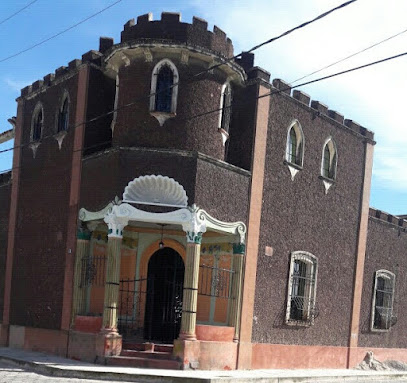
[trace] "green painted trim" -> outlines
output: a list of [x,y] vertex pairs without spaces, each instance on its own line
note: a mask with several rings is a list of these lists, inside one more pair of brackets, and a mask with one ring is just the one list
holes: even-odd
[[187,231],[186,234],[187,238],[187,242],[190,243],[198,244],[200,245],[202,241],[202,232],[194,233],[196,232],[191,232]]
[[233,243],[233,254],[245,254],[245,244],[241,243]]
[[92,233],[88,231],[84,230],[78,230],[77,235],[77,239],[81,240],[85,240],[89,241],[91,238]]

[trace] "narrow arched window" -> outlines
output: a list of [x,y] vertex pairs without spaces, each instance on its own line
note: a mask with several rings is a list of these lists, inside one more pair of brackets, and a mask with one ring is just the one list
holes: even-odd
[[65,97],[60,110],[59,109],[58,118],[58,132],[65,131],[69,130],[68,129],[68,120],[69,104],[68,97]]
[[286,160],[288,163],[296,165],[302,167],[303,165],[303,155],[304,141],[304,137],[301,126],[298,121],[294,121],[290,126],[288,131],[286,151]]
[[308,325],[312,324],[316,315],[315,304],[316,289],[317,267],[317,260],[315,256],[307,252],[301,251],[296,251],[291,254],[290,273],[289,278],[287,304],[286,321],[287,324],[303,324]]
[[224,85],[224,88],[221,97],[221,109],[222,107],[221,113],[220,128],[224,130],[227,133],[229,133],[231,117],[232,95],[232,91],[231,87],[229,83],[228,83]]
[[174,64],[169,59],[164,59],[157,64],[153,70],[151,85],[150,108],[150,112],[170,113],[175,115],[177,103],[178,83],[178,72]]
[[329,139],[324,146],[323,152],[322,167],[321,172],[323,177],[333,180],[336,178],[337,159],[337,155],[336,146],[332,139]]
[[38,141],[41,139],[43,126],[43,110],[42,105],[38,104],[35,109],[33,114],[32,123],[32,141]]
[[372,331],[385,330],[389,330],[391,326],[395,324],[395,317],[393,313],[394,290],[395,282],[395,275],[389,271],[385,270],[378,270],[375,274],[375,279],[372,308]]

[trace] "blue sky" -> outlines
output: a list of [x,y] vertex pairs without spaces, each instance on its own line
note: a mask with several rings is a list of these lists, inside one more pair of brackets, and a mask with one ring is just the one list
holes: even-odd
[[[0,63],[0,132],[9,130],[8,118],[16,114],[15,98],[19,96],[19,89],[51,72],[91,49],[97,49],[99,36],[111,36],[118,42],[123,25],[127,20],[150,11],[158,20],[162,11],[173,11],[182,12],[182,21],[191,22],[193,14],[209,21],[210,29],[215,24],[225,31],[234,43],[236,53],[245,50],[327,10],[344,2],[336,0],[258,0],[254,2],[239,0],[140,1],[123,0],[112,8],[67,33],[15,58]],[[404,126],[403,113],[406,108],[407,74],[407,56],[357,72],[303,87],[303,91],[353,120],[375,132],[376,141],[371,206],[396,214],[407,214],[407,153],[404,149],[407,143],[407,132]],[[257,51],[256,64],[268,70],[273,78],[281,78],[290,82],[399,32],[407,28],[405,21],[407,6],[406,0],[358,0],[357,2],[311,25]],[[2,42],[0,60],[44,39],[64,29],[115,2],[115,0],[53,0],[39,0],[12,19],[0,25],[0,38]],[[407,51],[407,32],[390,41],[308,78],[315,78],[396,54]],[[0,21],[27,4],[30,0],[7,0],[0,3]],[[0,170],[11,168],[11,152],[0,154]],[[13,146],[11,142],[0,145],[0,150]]]

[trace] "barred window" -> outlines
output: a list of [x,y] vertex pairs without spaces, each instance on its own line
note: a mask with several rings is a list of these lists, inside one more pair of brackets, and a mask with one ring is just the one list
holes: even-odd
[[334,180],[336,177],[337,159],[337,155],[336,146],[333,140],[331,138],[327,140],[324,146],[323,152],[323,156],[321,170],[322,176],[329,179]]
[[317,260],[315,256],[307,252],[297,251],[292,253],[291,257],[287,304],[286,319],[286,324],[312,325],[315,317],[315,299],[316,289],[317,267]]
[[58,125],[57,132],[66,131],[68,130],[68,119],[69,105],[69,101],[67,96],[65,96],[64,100],[60,109],[58,113]]
[[35,107],[32,120],[32,124],[31,135],[32,141],[38,141],[41,139],[43,126],[43,109],[40,103]]
[[286,160],[288,163],[297,165],[303,167],[303,155],[304,141],[304,137],[301,126],[298,121],[294,121],[290,126],[288,131],[286,153]]
[[395,321],[395,317],[393,314],[394,288],[395,284],[395,275],[387,270],[380,270],[375,272],[375,279],[372,308],[372,331],[383,330],[389,330]]
[[163,59],[153,69],[151,84],[150,109],[151,112],[158,112],[175,114],[177,104],[178,82],[179,78],[177,69],[173,63],[167,59]]

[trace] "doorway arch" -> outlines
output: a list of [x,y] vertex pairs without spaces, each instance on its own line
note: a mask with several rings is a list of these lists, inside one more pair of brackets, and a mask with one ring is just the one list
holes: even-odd
[[184,262],[180,254],[170,247],[165,247],[156,251],[150,258],[148,263],[147,280],[147,290],[146,305],[144,325],[144,338],[151,341],[166,343],[172,343],[174,339],[178,338],[181,323],[182,309],[183,287],[185,268]]

